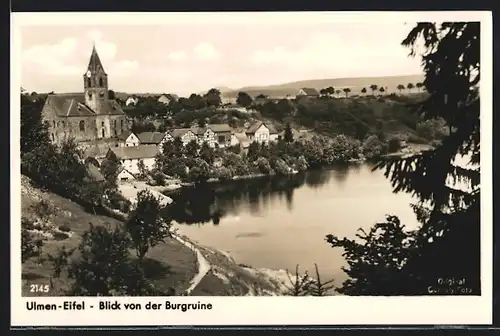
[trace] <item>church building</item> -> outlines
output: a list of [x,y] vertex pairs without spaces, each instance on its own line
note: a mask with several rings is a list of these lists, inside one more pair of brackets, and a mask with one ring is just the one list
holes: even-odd
[[73,138],[78,144],[91,146],[96,143],[116,140],[120,134],[128,131],[129,127],[126,116],[118,103],[108,98],[108,76],[104,69],[94,45],[87,70],[83,76],[84,93],[66,94],[52,94],[48,96],[42,111],[43,120],[49,125],[49,135],[53,143],[59,143],[67,138]]

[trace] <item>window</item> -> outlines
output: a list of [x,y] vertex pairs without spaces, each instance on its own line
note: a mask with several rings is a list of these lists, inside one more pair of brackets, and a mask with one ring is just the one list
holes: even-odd
[[52,141],[55,141],[55,137],[53,133],[51,135],[52,137]]
[[81,132],[85,131],[85,124],[84,120],[81,120],[79,124],[79,127],[80,131],[83,131]]
[[103,85],[103,79],[101,78],[99,78],[99,86],[102,87]]
[[53,121],[53,127],[55,128],[56,127],[56,123],[54,119]]
[[91,87],[91,78],[87,78],[87,87]]
[[117,125],[117,121],[115,118],[114,123],[114,127],[115,129]]
[[223,136],[218,136],[218,142],[220,143],[224,143],[225,141],[225,136],[221,135]]
[[104,127],[104,121],[102,121],[101,126]]
[[106,130],[102,129],[102,136],[104,139],[105,135],[105,131]]
[[90,92],[88,92],[88,98],[91,99],[92,99],[92,93]]
[[121,124],[121,128],[123,129],[124,120],[122,118],[120,122]]
[[100,98],[103,98],[104,97],[104,93],[102,92],[100,92],[99,95]]

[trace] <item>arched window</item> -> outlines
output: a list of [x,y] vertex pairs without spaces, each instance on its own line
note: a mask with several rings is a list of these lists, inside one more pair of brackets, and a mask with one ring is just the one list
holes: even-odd
[[53,133],[51,135],[52,137],[52,141],[55,141],[55,137]]
[[91,78],[87,78],[87,87],[91,87]]
[[80,131],[83,131],[81,132],[85,131],[85,123],[83,119],[81,122],[80,120],[79,127]]
[[56,127],[56,123],[54,119],[53,121],[53,127],[55,128]]
[[103,87],[103,79],[101,78],[99,78],[99,86],[102,87]]
[[104,139],[105,135],[105,131],[106,130],[102,129],[102,136]]

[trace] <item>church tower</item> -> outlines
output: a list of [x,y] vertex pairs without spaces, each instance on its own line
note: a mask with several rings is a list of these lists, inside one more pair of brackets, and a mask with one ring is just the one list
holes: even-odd
[[107,109],[108,97],[108,79],[94,45],[86,73],[84,75],[84,82],[85,104],[98,114],[104,114]]

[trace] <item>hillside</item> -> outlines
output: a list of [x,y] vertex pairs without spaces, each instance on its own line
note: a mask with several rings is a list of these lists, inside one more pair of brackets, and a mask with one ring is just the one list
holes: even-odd
[[[48,255],[54,256],[62,247],[71,249],[78,245],[84,232],[89,229],[89,223],[110,228],[122,225],[120,221],[109,217],[90,214],[79,205],[54,193],[43,191],[34,186],[29,178],[21,175],[21,205],[24,228],[27,222],[31,222],[30,231],[44,239],[41,258],[33,257],[22,264],[22,296],[63,296],[71,280],[63,275],[59,278],[53,277],[53,267]],[[285,271],[261,270],[240,266],[226,253],[210,248],[197,245],[201,252],[210,263],[211,269],[191,295],[273,295],[285,292],[284,282],[287,277]],[[174,239],[167,239],[165,243],[160,244],[151,249],[145,260],[145,275],[157,288],[166,291],[173,286],[177,295],[182,294],[189,286],[191,280],[197,272],[198,262],[193,251]],[[50,285],[50,293],[30,293],[30,285],[34,283],[40,285]]]
[[368,77],[352,78],[313,79],[311,80],[305,80],[281,84],[264,86],[247,86],[233,91],[223,92],[223,96],[229,98],[233,98],[237,97],[238,92],[242,91],[254,96],[262,94],[272,97],[283,97],[287,95],[295,95],[299,89],[304,87],[313,88],[319,90],[331,86],[337,89],[350,88],[353,94],[359,94],[363,87],[367,88],[374,83],[380,87],[387,87],[389,92],[397,92],[397,86],[400,84],[407,85],[409,82],[415,84],[423,81],[424,75],[407,75],[405,76]]

